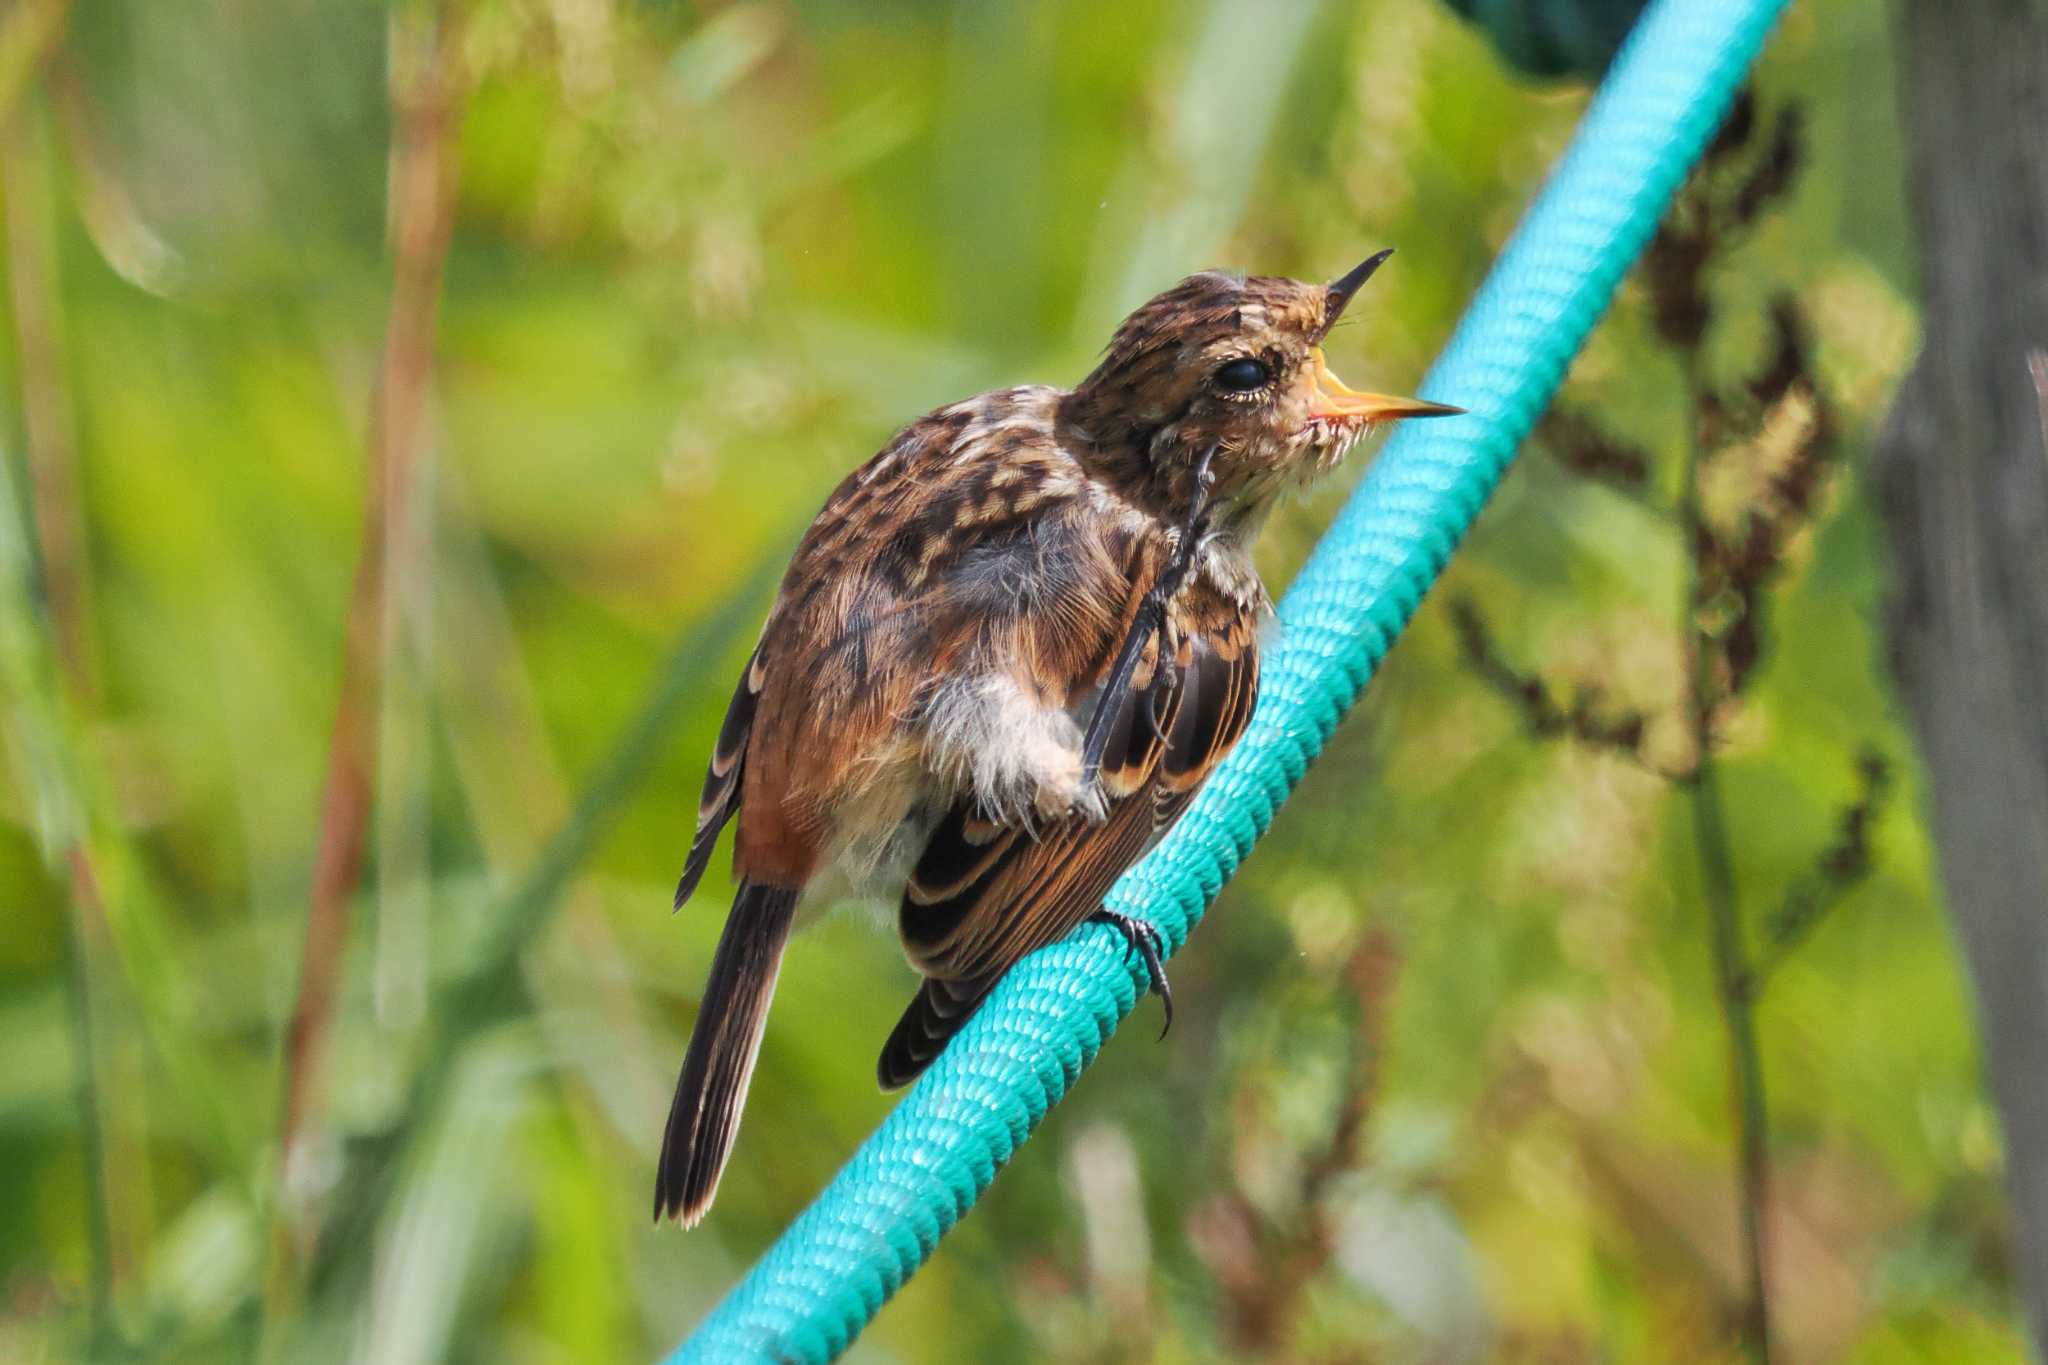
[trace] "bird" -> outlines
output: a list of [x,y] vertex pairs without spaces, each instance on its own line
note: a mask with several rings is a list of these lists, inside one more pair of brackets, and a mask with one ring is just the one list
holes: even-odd
[[880,1052],[876,1078],[885,1091],[909,1084],[928,1066],[1016,962],[1095,918],[1111,922],[1143,960],[1170,1024],[1173,1004],[1152,925],[1103,908],[1111,883],[1164,835],[1247,728],[1258,692],[1260,638],[1273,607],[1250,550],[1275,503],[1332,471],[1368,428],[1394,419],[1456,415],[1455,406],[1352,390],[1330,372],[1322,343],[1389,249],[1328,284],[1211,270],[1188,276],[1130,313],[1079,385],[1011,387],[942,407],[909,424],[833,491],[797,546],[715,741],[674,906],[690,899],[730,821],[736,894],[712,961],[663,1135],[654,1214],[693,1227],[707,1212],[733,1147],[787,941],[849,889],[895,907],[902,949],[922,980]]

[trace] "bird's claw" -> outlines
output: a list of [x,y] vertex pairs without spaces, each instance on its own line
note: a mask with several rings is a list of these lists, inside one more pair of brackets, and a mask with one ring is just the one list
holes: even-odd
[[1138,952],[1147,969],[1151,990],[1161,998],[1164,1016],[1160,1039],[1164,1038],[1170,1030],[1174,1015],[1173,997],[1162,959],[1163,940],[1157,928],[1147,920],[1105,908],[1090,917],[1116,928],[1124,937],[1128,947]]

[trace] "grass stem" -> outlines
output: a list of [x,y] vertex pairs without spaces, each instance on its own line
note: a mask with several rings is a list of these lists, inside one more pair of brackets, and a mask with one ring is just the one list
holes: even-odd
[[1709,927],[1717,998],[1727,1035],[1737,1152],[1739,1250],[1745,1279],[1739,1328],[1746,1357],[1757,1365],[1767,1365],[1772,1358],[1772,1329],[1767,1276],[1767,1230],[1770,1185],[1769,1121],[1755,1022],[1755,1001],[1740,917],[1733,858],[1714,754],[1716,697],[1715,662],[1700,599],[1706,538],[1700,492],[1701,469],[1706,453],[1698,395],[1703,392],[1697,349],[1686,356],[1695,408],[1680,509],[1688,553],[1680,623],[1686,649],[1685,712],[1696,749],[1696,766],[1685,786]]

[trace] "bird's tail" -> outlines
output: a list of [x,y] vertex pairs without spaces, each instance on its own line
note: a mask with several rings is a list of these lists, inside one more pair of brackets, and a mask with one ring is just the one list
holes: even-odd
[[685,1227],[694,1226],[709,1208],[735,1138],[799,894],[798,890],[742,883],[714,956],[668,1120],[658,1167],[654,1218],[677,1217]]

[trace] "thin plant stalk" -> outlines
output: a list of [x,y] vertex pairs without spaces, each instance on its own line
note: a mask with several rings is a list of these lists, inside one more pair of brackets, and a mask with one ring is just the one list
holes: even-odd
[[[1755,1002],[1740,919],[1733,858],[1715,761],[1713,659],[1700,600],[1703,514],[1700,493],[1701,465],[1705,457],[1705,439],[1696,405],[1684,468],[1681,520],[1689,551],[1679,622],[1686,645],[1685,712],[1696,749],[1695,768],[1684,783],[1709,926],[1716,995],[1727,1033],[1737,1151],[1739,1252],[1745,1279],[1739,1328],[1746,1356],[1758,1365],[1772,1360],[1772,1328],[1768,1292],[1766,1243],[1770,1184],[1769,1121],[1755,1025]],[[1688,356],[1692,395],[1702,393],[1696,352]]]
[[36,85],[50,57],[60,45],[68,23],[72,0],[15,0],[0,19],[0,121],[10,121]]
[[[107,1145],[100,1118],[101,1096],[97,1080],[94,995],[91,983],[91,965],[96,957],[94,939],[104,934],[104,920],[89,924],[88,914],[97,912],[97,882],[90,862],[81,847],[74,845],[68,859],[74,905],[67,938],[67,960],[72,1026],[77,1054],[78,1098],[90,1258],[88,1305],[91,1339],[99,1351],[112,1344],[111,1219],[105,1179]],[[94,898],[89,913],[88,897]]]
[[[76,435],[61,324],[61,298],[52,225],[54,207],[46,130],[32,79],[56,48],[67,5],[43,3],[13,16],[7,30],[12,41],[31,44],[20,81],[8,90],[0,110],[0,188],[4,188],[7,273],[25,434],[30,516],[36,549],[35,568],[56,663],[55,678],[75,706],[87,706],[98,690],[90,638],[90,588],[76,474]],[[68,890],[67,974],[75,1057],[89,1255],[88,1310],[92,1340],[103,1348],[113,1341],[112,1304],[118,1252],[110,1185],[116,1184],[101,1072],[104,1040],[94,1018],[101,1003],[93,982],[110,940],[99,878],[81,829],[75,826],[52,871],[60,871]]]
[[414,480],[430,382],[442,276],[453,225],[460,111],[459,46],[452,6],[400,9],[391,19],[392,78],[391,219],[395,268],[385,339],[372,407],[362,542],[345,628],[341,673],[321,804],[321,820],[306,922],[298,996],[286,1038],[280,1149],[282,1192],[278,1232],[291,1232],[289,1247],[273,1244],[273,1272],[281,1251],[302,1264],[317,1237],[317,1217],[293,1218],[293,1180],[321,1088],[353,898],[358,888],[373,791],[380,652],[391,584],[385,543],[402,514]]
[[40,575],[64,679],[80,704],[88,704],[97,691],[97,670],[90,642],[90,580],[77,477],[77,439],[65,353],[52,223],[54,212],[47,130],[40,106],[31,101],[12,111],[0,143],[0,183],[4,183],[6,254],[28,462],[30,504],[37,544]]

